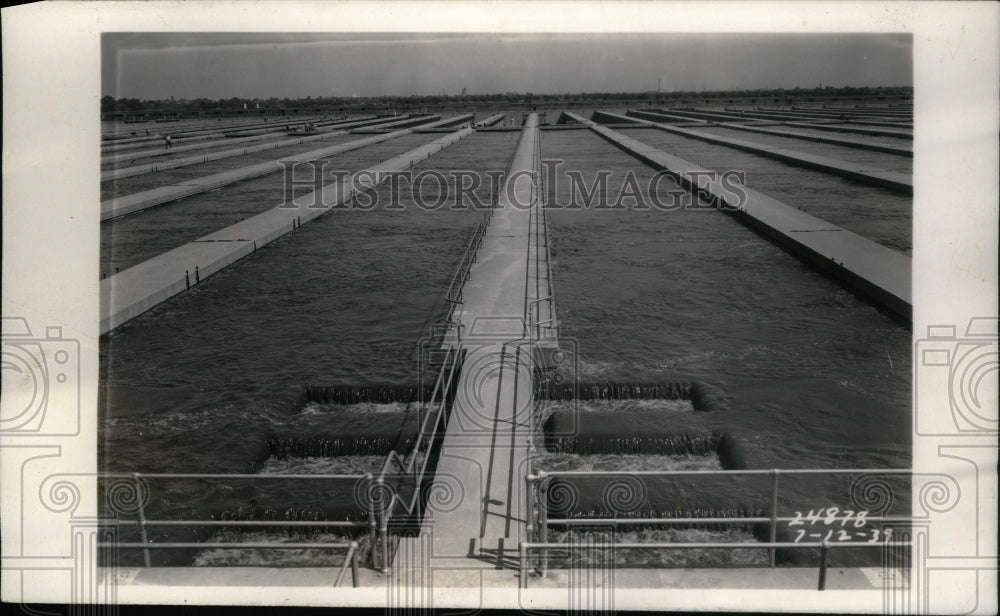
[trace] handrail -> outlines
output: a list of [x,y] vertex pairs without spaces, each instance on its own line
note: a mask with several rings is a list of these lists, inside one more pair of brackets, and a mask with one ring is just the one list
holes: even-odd
[[298,521],[274,520],[216,520],[146,520],[142,522],[135,520],[116,520],[106,523],[110,525],[125,526],[138,526],[142,524],[149,526],[238,526],[261,527],[353,527],[366,526],[368,522],[363,520],[321,521],[296,520]]
[[300,480],[363,479],[365,474],[275,474],[221,473],[152,473],[111,471],[98,473],[98,477],[105,478],[161,479],[226,479],[285,480],[289,479]]
[[[547,519],[548,525],[573,526],[586,526],[605,525],[609,526],[630,525],[677,524],[710,523],[754,523],[769,522],[773,519],[779,522],[788,522],[801,520],[801,517],[787,516],[777,516],[773,517],[717,517],[671,518],[577,518]],[[906,516],[869,516],[865,518],[866,522],[910,522],[913,518]]]
[[[449,393],[461,360],[461,323],[456,328],[456,345],[452,348],[448,348],[430,398],[427,403],[427,412],[421,419],[417,436],[413,440],[409,455],[405,458],[394,449],[388,454],[379,473],[374,480],[373,486],[383,498],[386,493],[386,481],[389,465],[394,460],[399,462],[402,473],[414,481],[414,490],[408,504],[397,492],[393,491],[387,502],[380,502],[381,507],[377,514],[377,533],[373,534],[372,551],[372,564],[376,567],[376,550],[381,554],[381,571],[388,574],[389,560],[389,526],[398,504],[402,505],[405,511],[410,514],[414,514],[421,491],[420,487],[424,477],[430,457],[430,448],[436,436],[444,415]],[[428,454],[424,456],[418,472],[414,472],[417,457],[425,440],[428,444]],[[433,421],[428,425],[433,414]]]
[[[427,422],[430,415],[430,408],[428,409],[428,413],[424,414],[421,420],[421,425],[416,438],[414,440],[414,455],[410,456],[409,462],[404,466],[408,473],[410,470],[411,472],[417,449],[425,432]],[[435,382],[435,385],[428,403],[429,407],[432,405],[437,396],[445,372],[441,369]],[[450,348],[446,350],[444,365],[447,365],[449,357],[453,350]],[[453,351],[457,353],[459,349]]]
[[[558,324],[549,325],[556,322],[549,245],[548,223],[544,210],[541,165],[540,139],[535,139],[535,149],[534,182],[532,188],[532,211],[529,217],[529,244],[528,253],[529,265],[533,261],[535,265],[535,299],[529,303],[528,318],[528,330],[533,330],[533,336],[536,341],[542,340],[542,329],[555,330],[558,336]],[[540,269],[542,246],[544,246],[545,262],[544,278],[548,286],[548,296],[541,297],[541,281],[543,277]],[[549,318],[542,320],[540,316],[540,302],[548,302]],[[531,256],[531,247],[534,242],[534,260]]]
[[857,469],[745,469],[723,470],[676,470],[654,471],[543,471],[539,473],[549,477],[564,476],[611,476],[634,475],[657,476],[684,475],[763,475],[780,474],[784,475],[799,474],[891,474],[908,475],[913,473],[913,469],[882,469],[861,468]]
[[534,550],[546,551],[551,549],[558,550],[574,551],[602,549],[607,550],[658,549],[755,549],[766,548],[772,552],[777,549],[820,549],[817,590],[824,591],[826,584],[826,571],[830,552],[835,548],[871,548],[886,545],[899,548],[912,547],[912,542],[901,542],[891,541],[879,543],[855,542],[831,542],[827,541],[795,543],[770,541],[772,542],[694,543],[665,543],[661,542],[639,543],[619,543],[613,542],[577,544],[533,542],[520,542],[519,547],[520,558],[519,575],[521,588],[527,588],[529,572],[529,551]]
[[[705,523],[734,523],[769,522],[769,542],[774,543],[777,539],[777,523],[785,519],[778,516],[779,477],[785,475],[863,475],[868,474],[891,475],[911,475],[912,469],[775,469],[704,470],[630,471],[540,471],[533,474],[529,463],[529,473],[525,476],[527,495],[529,538],[536,527],[535,523],[537,518],[537,534],[543,544],[547,541],[549,524],[572,525],[585,525],[585,521],[596,524],[604,520],[582,518],[549,520],[548,515],[548,490],[552,480],[559,477],[620,477],[625,476],[648,477],[697,476],[770,476],[771,482],[770,515],[766,518],[714,518],[710,517],[686,519],[686,523],[696,522]],[[769,567],[776,567],[776,554],[773,548],[769,550]],[[546,568],[546,556],[543,550],[542,561],[543,576]],[[669,521],[678,519],[655,519],[664,523],[680,523]],[[629,524],[623,520],[620,524]]]

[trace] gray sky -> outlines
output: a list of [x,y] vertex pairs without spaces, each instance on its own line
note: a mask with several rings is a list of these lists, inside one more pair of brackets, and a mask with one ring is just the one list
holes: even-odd
[[471,94],[515,91],[541,93],[609,92],[656,90],[661,78],[663,91],[784,87],[912,85],[912,37],[908,34],[535,34],[513,35],[469,34],[415,34],[135,33],[115,33],[102,36],[102,95],[147,99],[182,98],[365,96],[458,93],[464,88]]

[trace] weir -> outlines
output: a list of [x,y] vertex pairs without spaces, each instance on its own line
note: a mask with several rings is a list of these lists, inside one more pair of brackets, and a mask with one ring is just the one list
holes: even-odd
[[[506,185],[486,225],[459,293],[449,300],[455,304],[444,346],[462,351],[464,360],[423,521],[417,537],[401,540],[393,569],[400,580],[426,567],[430,558],[435,571],[516,567],[517,544],[526,539],[525,483],[533,423],[533,380],[541,357],[533,351],[541,345],[553,350],[557,344],[543,209],[539,201],[539,130],[537,114],[532,113],[524,124],[519,142],[507,168]],[[451,497],[443,504],[435,497],[446,494]]]
[[801,260],[905,323],[912,323],[911,259],[905,255],[746,187],[746,202],[735,205],[727,202],[733,195],[720,184],[718,174],[571,113],[567,112],[573,119],[589,125],[592,130],[613,144],[657,169],[664,170],[675,176],[682,185],[711,196],[718,206]]

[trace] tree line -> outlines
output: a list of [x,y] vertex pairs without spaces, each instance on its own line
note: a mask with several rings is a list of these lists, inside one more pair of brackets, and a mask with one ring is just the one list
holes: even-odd
[[344,97],[256,98],[234,97],[219,99],[200,98],[188,99],[142,100],[135,98],[119,98],[104,96],[101,100],[101,112],[140,112],[147,111],[176,112],[219,112],[246,109],[272,111],[297,108],[360,105],[412,106],[454,103],[513,103],[557,101],[616,100],[665,100],[697,97],[726,98],[837,96],[847,97],[868,96],[895,96],[912,97],[913,87],[895,86],[880,87],[858,86],[837,87],[826,86],[819,88],[766,88],[718,91],[624,92],[590,92],[570,94],[534,93],[505,93],[450,95],[419,95],[384,97]]

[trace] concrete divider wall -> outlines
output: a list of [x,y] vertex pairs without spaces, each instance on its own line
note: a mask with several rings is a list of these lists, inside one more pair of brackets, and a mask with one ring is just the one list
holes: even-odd
[[[337,130],[315,135],[310,135],[273,142],[266,143],[255,146],[225,150],[168,161],[110,170],[102,172],[101,181],[125,178],[163,170],[204,163],[236,156],[312,142],[346,134],[351,131],[345,130]],[[402,128],[435,119],[440,117],[433,115],[429,116],[392,121],[368,121],[348,124],[343,126],[358,128],[362,126],[376,125],[385,128],[397,127]],[[256,136],[252,139],[259,139],[267,136]],[[166,150],[167,154],[172,150]]]
[[350,176],[337,188],[335,201],[327,200],[330,185],[174,249],[143,262],[105,279],[100,282],[101,306],[100,334],[105,334],[250,254],[285,234],[341,205],[346,205],[358,192],[372,189],[395,172],[402,171],[471,134],[474,130],[466,127],[382,163]]
[[[224,123],[213,117],[204,117],[177,122],[169,122],[170,126],[166,127],[169,134],[186,135],[233,128],[237,129],[258,126],[269,126],[306,121],[316,115],[310,115],[294,120],[286,117],[272,116],[273,121],[263,122],[265,116],[247,117],[240,120],[227,119]],[[102,134],[102,140],[114,143],[121,143],[146,139],[147,136],[133,136],[128,133]],[[328,121],[337,121],[346,119],[346,115],[335,118],[328,118]],[[140,124],[149,124],[155,122],[150,120]],[[145,125],[136,130],[145,130]]]
[[488,127],[500,123],[505,119],[506,115],[505,113],[499,113],[485,119],[475,123],[474,127],[481,128]]
[[[179,143],[187,143],[225,136],[219,131],[227,129],[221,125],[201,130],[177,131],[166,130],[147,136],[138,136],[133,138],[116,140],[112,143],[102,144],[101,149],[102,154],[134,149],[159,147],[163,142],[165,135],[170,134],[173,141]],[[317,118],[304,118],[293,121],[283,121],[275,123],[248,124],[239,126],[228,132],[232,134],[254,130],[271,129],[277,131],[286,126],[298,125],[313,121]]]
[[913,156],[912,149],[881,144],[864,142],[832,136],[824,136],[790,131],[778,130],[743,124],[731,123],[718,123],[717,125],[726,128],[790,138],[855,148],[909,157]]
[[[715,125],[744,131],[761,133],[835,145],[841,145],[861,149],[912,157],[912,149],[880,144],[861,142],[847,138],[832,136],[824,136],[763,128],[763,126],[783,126],[787,123],[783,121],[770,121],[752,120],[748,122],[735,122],[741,118],[735,114],[718,115],[718,121],[713,122],[698,120],[707,125]],[[666,124],[661,118],[673,118],[680,117],[657,112],[642,110],[628,110],[628,116]],[[669,122],[676,125],[683,126],[676,122]],[[791,122],[787,126],[795,126]]]
[[[599,110],[595,110],[592,115],[593,122],[606,123],[648,124],[648,122],[634,118]],[[566,112],[567,117],[579,119],[580,123],[589,124],[589,121],[571,112]]]
[[224,150],[186,157],[173,160],[114,169],[102,172],[101,177],[101,182],[127,178],[154,172],[209,162],[242,155],[312,142],[346,134],[348,131],[335,131],[319,135],[309,136],[261,144],[254,146]]
[[[101,221],[129,214],[196,194],[231,184],[278,172],[285,168],[281,160],[273,160],[198,178],[182,183],[165,186],[107,200],[101,203]],[[292,158],[282,158],[283,161],[305,162],[333,155],[402,136],[411,132],[406,129],[377,135],[304,153]]]
[[233,145],[283,137],[282,133],[267,133],[263,134],[236,138],[227,138],[221,137],[215,141],[177,146],[170,149],[161,148],[153,150],[139,151],[131,151],[120,154],[112,154],[101,158],[101,164],[111,164],[126,161],[130,162],[147,158],[151,158],[186,152],[206,149],[223,145]]
[[859,126],[832,126],[829,123],[817,121],[813,122],[806,122],[791,121],[784,123],[788,126],[816,129],[820,130],[838,132],[862,134],[863,135],[893,137],[908,139],[912,139],[913,135],[912,130],[881,128],[871,128]]
[[[216,138],[219,142],[209,143],[195,143],[188,145],[179,145],[166,150],[163,146],[162,138],[148,143],[150,147],[140,151],[133,151],[129,149],[123,154],[112,154],[102,157],[101,164],[112,163],[124,160],[136,160],[213,147],[223,144],[235,144],[285,137],[289,135],[279,130],[258,129],[225,132],[213,132],[202,137],[185,139],[185,142],[201,141]],[[366,117],[348,121],[341,119],[315,124],[319,126],[329,127],[337,130],[366,125],[371,122],[380,120]],[[235,134],[255,131],[255,133],[244,137],[234,137]]]
[[[378,133],[370,137],[317,150],[294,156],[215,174],[180,183],[106,200],[101,203],[101,221],[106,220],[234,183],[273,173],[284,169],[283,161],[306,162],[348,151],[411,133],[411,129],[402,129],[388,133]],[[465,115],[438,120],[425,126],[432,128],[470,119],[474,114]],[[390,127],[415,121],[422,122],[439,116],[427,116],[422,118],[392,122],[384,126]],[[312,140],[326,136],[321,135],[305,138]]]
[[[762,144],[724,137],[685,128],[641,120],[645,124],[663,131],[757,154],[797,166],[818,170],[861,182],[889,189],[906,194],[912,194],[912,181],[908,175],[883,170],[822,156],[787,149],[768,146]],[[612,117],[616,114],[606,114]]]
[[684,186],[715,198],[718,207],[799,259],[907,325],[912,322],[911,258],[744,186],[745,202],[735,204],[733,192],[723,185],[715,173],[605,127],[576,116],[604,139],[653,167],[671,174]]

